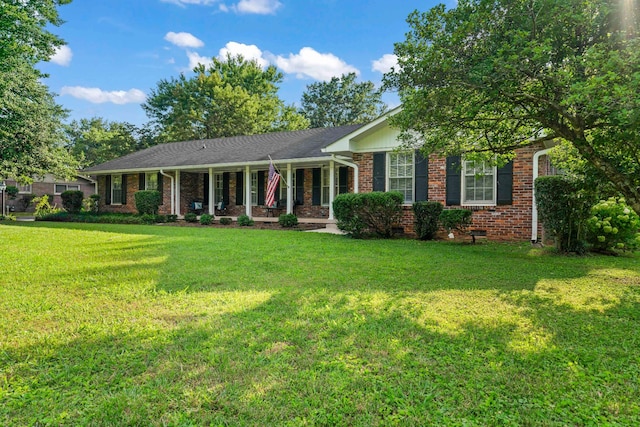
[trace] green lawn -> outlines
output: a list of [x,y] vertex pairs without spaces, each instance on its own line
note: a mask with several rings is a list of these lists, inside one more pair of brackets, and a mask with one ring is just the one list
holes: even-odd
[[44,223],[3,224],[0,228],[0,425],[137,425],[199,426],[204,425],[354,425],[640,425],[640,256],[606,257],[559,257],[529,245],[469,244],[404,240],[361,241],[333,235],[267,230]]

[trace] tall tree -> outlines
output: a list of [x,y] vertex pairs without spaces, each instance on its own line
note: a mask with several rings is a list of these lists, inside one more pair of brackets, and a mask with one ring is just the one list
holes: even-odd
[[374,119],[383,113],[387,107],[381,99],[382,92],[375,89],[375,85],[369,81],[356,83],[356,73],[348,73],[339,77],[334,77],[328,82],[319,82],[308,85],[302,96],[302,107],[300,111],[310,122],[312,127],[332,127],[351,124],[365,123]]
[[635,209],[640,212],[640,57],[640,2],[617,0],[459,0],[456,7],[449,10],[440,5],[424,13],[414,12],[407,18],[411,28],[405,40],[394,47],[400,63],[397,69],[385,77],[386,87],[398,89],[405,109],[393,119],[409,138],[419,131],[425,142],[425,151],[447,154],[481,152],[511,155],[513,149],[556,138],[568,142],[599,177],[610,181]]
[[57,47],[62,45],[63,41],[45,29],[49,25],[61,25],[56,6],[71,2],[68,0],[37,0],[23,1],[0,1],[0,178],[14,177],[22,181],[29,181],[32,176],[52,173],[63,178],[74,174],[77,165],[63,146],[62,120],[67,113],[55,103],[53,96],[40,80],[43,76],[34,66],[40,61],[49,59]]
[[67,139],[69,143],[69,150],[85,167],[105,162],[132,152],[150,145],[145,142],[137,127],[126,122],[111,122],[98,117],[89,119],[82,119],[78,121],[72,121],[66,128]]
[[188,78],[184,75],[159,82],[156,89],[152,90],[143,107],[149,118],[161,128],[162,136],[165,140],[184,140],[256,134],[280,130],[294,130],[308,127],[308,122],[297,114],[277,96],[278,85],[282,80],[282,74],[272,65],[263,70],[256,61],[245,60],[242,56],[228,56],[223,60],[214,57],[211,66],[198,65],[194,68],[195,76]]

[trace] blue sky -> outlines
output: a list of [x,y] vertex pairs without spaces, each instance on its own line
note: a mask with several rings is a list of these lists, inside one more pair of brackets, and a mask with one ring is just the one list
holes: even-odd
[[[358,73],[360,81],[370,80],[379,85],[383,74],[394,61],[392,44],[402,41],[408,29],[406,18],[412,10],[425,11],[435,5],[437,1],[398,0],[89,0],[74,0],[71,4],[59,7],[60,16],[67,22],[51,30],[67,42],[49,62],[40,64],[40,69],[50,76],[43,81],[58,95],[57,101],[70,111],[70,119],[98,117],[141,125],[148,120],[140,105],[159,80],[191,73],[191,68],[198,62],[205,62],[228,52],[256,59],[262,64],[275,64],[285,75],[278,95],[288,103],[298,105],[307,85],[352,71]],[[398,104],[397,96],[388,93],[383,99],[392,107]]]

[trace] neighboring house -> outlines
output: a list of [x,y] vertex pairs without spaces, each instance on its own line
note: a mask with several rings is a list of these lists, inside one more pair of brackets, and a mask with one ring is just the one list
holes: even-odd
[[[68,190],[79,190],[83,192],[85,197],[88,197],[96,192],[96,182],[89,177],[78,175],[72,181],[65,181],[57,179],[52,175],[47,174],[43,177],[35,177],[33,183],[25,185],[10,179],[5,180],[7,185],[16,186],[19,190],[17,197],[13,200],[7,200],[7,206],[16,211],[24,211],[25,207],[22,200],[26,198],[29,199],[31,195],[39,197],[45,195],[50,196],[49,204],[61,207],[62,205],[61,193]],[[28,206],[26,210],[32,210],[34,206]]]
[[[442,158],[433,155],[426,159],[416,150],[400,151],[399,131],[388,126],[388,117],[398,112],[398,108],[365,125],[359,125],[161,144],[87,169],[83,173],[97,176],[98,192],[101,196],[101,211],[134,212],[134,192],[145,189],[158,189],[164,195],[160,213],[181,215],[201,205],[204,212],[218,215],[216,208],[223,204],[225,216],[247,215],[256,218],[282,213],[295,213],[299,218],[333,220],[332,202],[337,194],[348,192],[399,191],[405,195],[401,225],[408,234],[414,233],[412,205],[415,201],[436,200],[448,207],[467,208],[473,210],[473,227],[487,230],[488,238],[500,240],[537,240],[538,228],[532,189],[535,176],[546,173],[539,165],[547,165],[539,159],[547,151],[543,145],[519,150],[513,162],[501,169],[462,160],[458,157]],[[264,206],[268,170],[271,159],[282,174],[283,179],[277,192],[281,211]]]

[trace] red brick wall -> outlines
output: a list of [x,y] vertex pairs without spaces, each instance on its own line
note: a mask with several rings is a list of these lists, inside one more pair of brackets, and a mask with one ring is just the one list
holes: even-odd
[[[533,171],[533,155],[542,147],[528,147],[517,150],[513,168],[513,201],[512,205],[475,207],[465,206],[453,206],[449,208],[464,208],[473,210],[473,224],[471,228],[487,229],[487,237],[492,240],[525,241],[531,238]],[[433,155],[429,159],[429,166],[428,199],[441,202],[444,206],[446,198],[446,159]],[[360,192],[372,192],[373,152],[372,153],[354,154],[353,159],[359,166]],[[401,224],[407,234],[414,234],[414,216],[411,206],[404,206]]]

